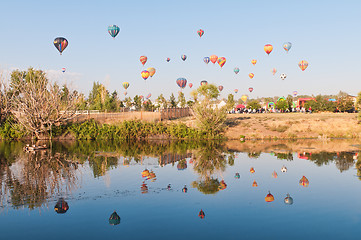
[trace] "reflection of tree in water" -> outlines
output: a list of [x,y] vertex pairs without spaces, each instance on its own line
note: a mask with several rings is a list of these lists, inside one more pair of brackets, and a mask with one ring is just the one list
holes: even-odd
[[293,154],[292,152],[284,153],[278,153],[274,152],[274,156],[276,156],[278,160],[279,159],[283,160],[292,161],[293,159]]
[[313,162],[318,166],[327,165],[332,162],[334,162],[337,168],[342,172],[347,170],[354,165],[354,158],[355,153],[351,152],[341,152],[337,153],[331,152],[323,152],[319,153],[312,153],[312,155],[310,155],[309,160]]
[[53,153],[49,150],[32,153],[24,153],[20,152],[19,156],[10,158],[16,162],[11,166],[10,166],[5,163],[0,165],[1,178],[2,200],[6,201],[16,208],[23,205],[27,206],[31,209],[42,206],[49,198],[56,194],[63,194],[72,191],[76,186],[77,177],[75,176],[77,165],[68,159],[64,153]]
[[251,158],[255,158],[256,159],[260,157],[261,153],[262,152],[248,152],[248,157]]
[[216,142],[208,142],[198,149],[194,151],[193,158],[193,166],[194,170],[198,173],[200,177],[198,181],[192,182],[192,186],[196,188],[201,192],[205,194],[213,194],[219,191],[220,180],[211,176],[217,172],[222,173],[225,169],[227,162],[227,155],[223,148],[221,144]]

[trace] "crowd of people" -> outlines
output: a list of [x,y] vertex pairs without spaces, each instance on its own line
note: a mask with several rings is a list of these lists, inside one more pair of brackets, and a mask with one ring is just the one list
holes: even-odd
[[262,107],[258,109],[244,108],[235,108],[229,112],[230,114],[241,113],[245,114],[264,113],[282,113],[295,112],[308,113],[312,113],[312,108],[310,107],[307,109],[303,107],[298,107],[284,110],[280,110],[275,108],[270,108]]

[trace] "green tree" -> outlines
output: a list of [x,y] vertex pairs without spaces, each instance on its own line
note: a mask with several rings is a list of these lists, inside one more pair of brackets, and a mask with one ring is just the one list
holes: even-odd
[[143,103],[144,110],[147,111],[153,111],[154,107],[154,106],[150,99],[149,99]]
[[261,108],[261,106],[259,102],[257,100],[253,99],[249,101],[248,100],[247,108],[251,108],[252,110],[254,109],[258,110],[257,109]]
[[186,105],[186,100],[183,92],[180,91],[178,95],[178,102],[180,105],[180,107],[184,108]]
[[340,112],[353,112],[354,110],[354,104],[352,100],[349,96],[341,96],[343,97],[339,97],[337,103],[337,107]]
[[160,94],[157,99],[156,101],[157,101],[160,106],[160,107],[165,108],[169,107],[168,106],[168,105],[167,101],[163,95],[164,94]]
[[172,93],[170,96],[170,101],[169,99],[170,106],[174,108],[175,106],[176,108],[177,104],[174,94]]
[[129,108],[132,106],[132,99],[130,97],[126,97],[128,98],[125,98],[124,102],[126,107]]
[[137,111],[141,109],[142,107],[142,102],[141,98],[137,95],[135,95],[133,99],[133,105]]
[[284,111],[289,108],[288,104],[286,100],[280,99],[280,100],[276,102],[276,108],[282,111]]
[[233,94],[229,94],[227,100],[226,108],[228,112],[229,111],[233,109],[235,105],[234,95]]

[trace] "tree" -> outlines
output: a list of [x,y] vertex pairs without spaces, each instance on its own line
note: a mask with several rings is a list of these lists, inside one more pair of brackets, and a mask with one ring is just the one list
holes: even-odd
[[150,99],[146,100],[143,104],[144,110],[147,111],[153,111],[154,106]]
[[141,109],[142,105],[141,98],[137,95],[135,95],[133,99],[133,105],[137,111]]
[[276,108],[282,111],[284,111],[289,108],[288,104],[286,100],[280,99],[280,100],[276,102]]
[[170,106],[174,108],[175,106],[176,108],[177,104],[174,94],[172,93],[170,96],[170,101],[169,99]]
[[126,97],[128,98],[125,98],[124,102],[126,107],[129,108],[132,106],[132,99],[130,97]]
[[168,105],[167,101],[163,95],[164,94],[160,94],[157,99],[156,101],[157,101],[160,106],[160,107],[165,108],[169,107],[168,106]]
[[30,68],[26,71],[15,70],[11,73],[10,82],[10,91],[12,92],[11,103],[11,111],[21,125],[28,131],[35,135],[39,139],[44,137],[47,138],[47,134],[51,132],[52,125],[61,125],[74,116],[76,108],[77,99],[78,95],[76,91],[71,91],[64,85],[62,89],[55,83],[50,83],[43,71]]
[[233,94],[229,94],[227,100],[226,108],[228,112],[229,111],[233,109],[235,104],[234,96]]
[[349,96],[341,96],[343,97],[339,97],[337,103],[337,107],[340,112],[353,112],[354,110],[354,104],[352,100]]
[[11,112],[11,103],[10,98],[11,98],[8,87],[3,81],[2,77],[0,80],[0,125],[10,116]]
[[252,110],[254,109],[258,110],[257,109],[261,108],[261,106],[259,102],[257,100],[253,99],[249,101],[247,105],[247,108],[251,108]]
[[186,105],[186,100],[183,92],[179,92],[178,97],[178,102],[180,105],[180,107],[184,108]]

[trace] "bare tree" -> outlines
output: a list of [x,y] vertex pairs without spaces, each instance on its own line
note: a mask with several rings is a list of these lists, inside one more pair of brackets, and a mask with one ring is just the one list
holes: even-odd
[[10,114],[10,99],[9,90],[7,84],[6,85],[2,76],[0,76],[0,124],[2,124],[7,118]]
[[55,83],[50,83],[44,72],[40,70],[35,70],[30,68],[26,71],[22,71],[16,70],[11,73],[10,90],[12,94],[11,103],[11,111],[21,125],[25,127],[28,131],[32,133],[39,139],[46,138],[51,137],[51,129],[53,125],[59,125],[63,124],[68,120],[74,117],[76,109],[78,94],[76,91],[70,91],[65,85],[61,88]]

